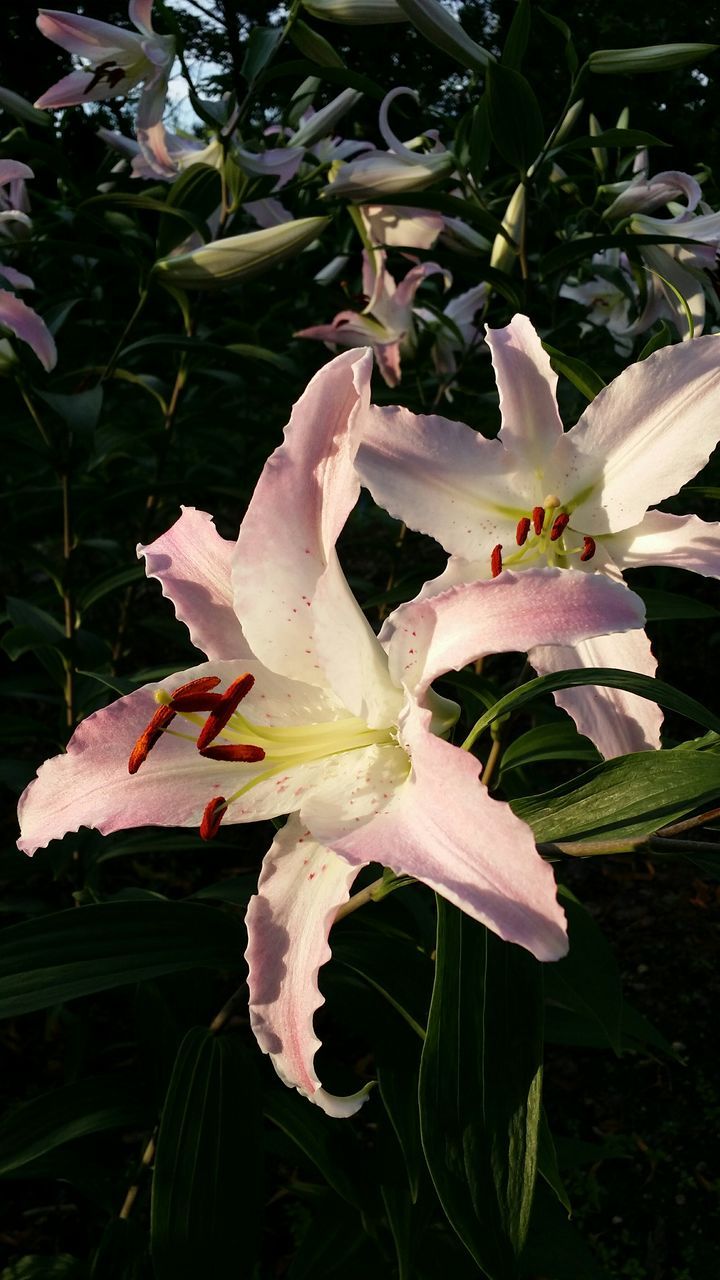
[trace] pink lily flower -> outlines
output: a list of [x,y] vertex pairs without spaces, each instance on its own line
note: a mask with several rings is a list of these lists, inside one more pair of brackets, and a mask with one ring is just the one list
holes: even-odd
[[152,27],[152,0],[129,0],[129,17],[137,29],[137,34],[97,20],[62,11],[40,9],[37,24],[42,34],[69,52],[87,61],[90,67],[73,71],[43,94],[35,103],[35,107],[55,109],[124,95],[137,84],[143,84],[137,115],[138,129],[147,129],[161,122],[170,71],[174,60],[174,38],[158,35]]
[[17,238],[27,233],[31,226],[29,214],[30,206],[26,188],[26,180],[35,176],[33,171],[24,163],[8,159],[0,159],[0,235],[12,239]]
[[282,445],[268,460],[234,546],[218,536],[208,515],[192,509],[141,554],[209,661],[130,694],[81,723],[64,754],[46,763],[20,801],[21,847],[27,853],[82,825],[108,832],[139,825],[198,826],[207,839],[224,823],[244,823],[290,813],[264,860],[258,891],[248,910],[250,1007],[254,1033],[284,1080],[334,1116],[353,1114],[365,1094],[340,1099],[326,1092],[315,1073],[313,1015],[322,1002],[316,974],[329,955],[328,932],[361,866],[381,858],[397,872],[417,877],[499,934],[547,960],[563,955],[568,943],[550,867],[537,855],[531,830],[480,785],[478,760],[444,740],[457,709],[429,689],[434,678],[484,652],[577,639],[607,628],[635,627],[641,614],[636,598],[615,583],[545,571],[452,590],[444,596],[406,606],[388,618],[380,639],[373,634],[342,574],[334,545],[360,490],[352,459],[355,422],[369,405],[371,356],[369,352],[346,352],[319,371],[295,407]]
[[423,139],[413,139],[410,146],[401,142],[389,126],[388,107],[398,96],[407,95],[417,99],[416,92],[406,87],[397,87],[388,93],[381,104],[379,116],[379,129],[388,147],[388,151],[370,150],[356,159],[338,165],[337,171],[331,174],[331,182],[322,194],[347,196],[352,199],[375,199],[425,188],[451,172],[455,158],[435,138],[433,149],[422,152],[415,149],[415,143],[421,143]]
[[369,302],[362,313],[346,309],[337,314],[329,324],[314,326],[296,332],[294,336],[322,341],[333,347],[356,347],[370,345],[374,350],[382,377],[389,387],[397,386],[401,379],[401,355],[411,353],[415,346],[416,336],[413,319],[413,304],[417,290],[426,278],[435,274],[442,274],[447,288],[451,280],[450,274],[436,263],[430,262],[415,265],[398,284],[386,268],[386,255],[381,249],[371,254],[363,250],[362,289]]
[[[500,394],[502,427],[497,439],[486,439],[465,425],[436,416],[418,416],[401,407],[372,408],[363,419],[363,437],[357,452],[356,467],[377,502],[394,516],[438,540],[451,555],[446,572],[422,590],[425,597],[457,585],[547,564],[574,578],[588,572],[592,588],[604,574],[619,580],[623,570],[643,565],[668,565],[720,577],[720,524],[708,524],[694,516],[676,516],[647,508],[676,492],[705,464],[720,435],[720,337],[708,337],[665,349],[624,371],[588,405],[577,424],[565,434],[555,401],[556,377],[531,321],[519,314],[507,327],[486,331]],[[606,757],[658,747],[662,716],[654,704],[621,691],[600,688],[567,690],[555,698]],[[622,636],[610,634],[576,643],[533,648],[527,656],[539,674],[580,667],[615,667],[652,676],[657,666],[644,631],[637,629]]]

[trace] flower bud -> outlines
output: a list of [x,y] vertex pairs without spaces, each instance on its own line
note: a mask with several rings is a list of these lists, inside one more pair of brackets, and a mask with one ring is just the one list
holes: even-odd
[[323,20],[355,25],[367,25],[407,21],[406,17],[395,0],[302,0],[303,6],[311,15]]
[[459,23],[444,7],[438,0],[397,0],[398,6],[421,34],[435,47],[442,50],[464,66],[477,70],[485,68],[489,63],[494,61],[493,56],[470,38]]
[[262,273],[284,259],[295,256],[320,235],[329,222],[328,217],[310,217],[212,242],[192,252],[159,260],[153,269],[170,284],[184,288],[215,289],[230,286],[254,275]]
[[[526,205],[525,186],[521,182],[513,193],[502,221],[502,226],[516,243],[520,240],[523,229]],[[498,234],[494,242],[490,262],[491,267],[504,272],[509,273],[516,256],[516,251],[502,235]]]
[[712,44],[696,43],[675,43],[671,44],[612,50],[599,50],[590,54],[588,61],[589,69],[598,74],[633,73],[653,72],[670,69],[696,62],[715,50],[718,46]]
[[314,112],[297,130],[288,141],[289,147],[309,147],[320,139],[331,133],[340,119],[362,99],[362,93],[351,88],[344,90],[325,106]]

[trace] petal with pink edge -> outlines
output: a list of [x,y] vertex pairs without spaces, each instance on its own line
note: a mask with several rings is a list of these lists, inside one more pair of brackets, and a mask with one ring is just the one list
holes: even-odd
[[414,529],[434,537],[450,554],[483,562],[489,575],[491,548],[514,536],[517,522],[537,500],[527,491],[527,476],[510,473],[508,454],[499,440],[487,440],[463,424],[435,415],[416,415],[401,406],[382,408],[371,405],[358,416],[359,441],[355,463],[361,479],[379,505]]
[[572,525],[591,534],[621,531],[639,523],[649,506],[675,493],[705,465],[720,436],[720,335],[711,335],[664,349],[627,368],[593,400],[563,443],[573,450],[572,472],[566,482],[578,496],[590,485],[593,490],[575,506]]
[[604,540],[604,545],[621,570],[647,565],[658,565],[688,570],[710,577],[720,577],[720,523],[708,523],[693,515],[678,516],[655,510],[648,512],[640,524]]
[[76,70],[64,77],[41,96],[34,104],[37,108],[58,109],[126,94],[137,82],[143,72],[132,76],[126,75],[111,87],[104,78],[93,86],[94,73],[88,70]]
[[231,565],[234,543],[221,537],[217,532],[211,515],[191,507],[183,507],[181,516],[169,530],[147,546],[137,546],[138,555],[145,557],[147,575],[160,581],[163,595],[172,602],[177,619],[187,626],[193,643],[211,659],[239,659],[253,656],[245,638],[234,610],[231,576]]
[[321,793],[328,810],[326,823],[318,811],[304,813],[314,837],[357,865],[378,860],[398,873],[416,877],[503,938],[525,947],[540,960],[555,960],[567,952],[565,915],[557,902],[552,871],[536,851],[531,829],[514,815],[507,804],[492,799],[479,781],[479,764],[476,758],[429,732],[431,712],[416,705],[410,708],[403,730],[403,739],[412,759],[412,771],[405,784],[398,789],[388,809],[366,823],[356,824],[354,814],[340,792],[334,805],[327,805],[327,792]]
[[525,458],[530,466],[543,465],[549,452],[563,435],[563,427],[557,407],[556,396],[557,376],[551,367],[549,358],[533,325],[525,315],[516,315],[507,327],[487,330],[485,336],[490,349],[499,393],[502,424],[499,438],[506,448]]
[[264,860],[257,895],[250,900],[246,920],[249,941],[247,953],[251,1027],[262,1050],[268,1053],[281,1079],[335,1118],[353,1115],[367,1097],[367,1088],[349,1097],[338,1097],[324,1090],[312,1064],[320,1042],[314,1031],[313,1018],[323,999],[318,987],[318,971],[331,955],[328,937],[337,909],[346,902],[359,869],[315,841],[297,817],[292,817],[276,837]]
[[[554,696],[556,703],[572,717],[579,731],[591,740],[606,759],[629,753],[659,748],[663,713],[655,703],[618,689],[590,685],[557,692]],[[539,675],[577,668],[610,667],[654,677],[657,665],[644,630],[632,630],[622,634],[607,634],[569,645],[538,646],[528,651],[528,659]]]
[[[251,649],[271,670],[321,686],[326,682],[316,651],[312,602],[317,585],[334,553],[334,545],[357,498],[360,485],[353,467],[352,423],[362,400],[368,400],[372,361],[371,353],[350,351],[337,357],[316,374],[292,411],[283,442],[265,464],[239,531],[232,568],[235,609]],[[338,597],[338,617],[348,609],[348,601],[344,589]],[[361,614],[356,603],[349,602],[354,614]]]
[[572,573],[563,570],[537,569],[515,574],[506,571],[494,581],[479,581],[451,588],[439,595],[398,607],[386,622],[381,637],[388,654],[390,676],[420,697],[435,679],[449,670],[457,670],[487,654],[515,651],[526,652],[538,645],[572,645],[598,633],[635,629],[644,619],[644,603],[622,583],[615,582],[600,574]]
[[68,12],[39,9],[36,23],[42,34],[71,54],[87,58],[96,63],[116,59],[120,51],[138,56],[140,51],[140,38],[137,34],[101,21]]
[[129,0],[129,5],[128,10],[129,18],[133,25],[145,35],[152,38],[155,35],[152,24],[152,12],[153,0]]
[[57,350],[53,337],[42,318],[21,299],[6,291],[0,289],[0,326],[6,327],[18,338],[29,345],[45,369],[49,372],[57,363]]

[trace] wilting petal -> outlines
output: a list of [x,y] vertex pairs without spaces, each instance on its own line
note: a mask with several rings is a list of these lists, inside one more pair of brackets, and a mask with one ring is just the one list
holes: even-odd
[[53,338],[43,319],[24,302],[13,294],[0,289],[0,326],[5,326],[17,337],[30,346],[46,370],[50,371],[57,363],[57,349]]
[[563,428],[556,404],[557,377],[543,348],[538,334],[526,316],[516,315],[506,328],[486,330],[486,340],[490,348],[500,399],[502,426],[499,437],[507,449],[515,450],[527,460],[528,468],[545,463],[549,452],[563,435]]
[[363,1103],[366,1091],[347,1097],[337,1097],[323,1090],[312,1063],[320,1043],[312,1027],[315,1012],[325,1000],[318,988],[318,971],[331,955],[328,937],[338,907],[346,902],[359,869],[315,842],[296,816],[292,816],[276,837],[264,860],[257,895],[250,900],[246,920],[248,935],[247,961],[251,1027],[262,1050],[269,1054],[281,1079],[334,1117],[353,1115]]
[[542,960],[556,959],[567,951],[564,914],[557,903],[552,870],[537,853],[530,828],[514,816],[508,805],[492,799],[478,780],[480,765],[474,757],[429,732],[430,712],[414,705],[403,727],[403,739],[411,754],[412,771],[406,783],[398,789],[387,811],[354,829],[352,809],[346,813],[345,830],[342,834],[336,812],[328,819],[326,832],[314,817],[312,833],[356,865],[379,859],[399,874],[409,874],[425,883],[503,938],[521,944]]
[[150,545],[138,547],[138,555],[145,557],[147,575],[160,581],[163,595],[172,602],[177,618],[187,626],[193,643],[211,659],[239,659],[252,656],[233,607],[231,565],[234,542],[222,538],[217,532],[211,514],[186,506],[176,523]]
[[118,54],[123,52],[137,58],[141,51],[141,40],[137,34],[101,21],[68,12],[40,9],[36,24],[42,34],[70,53],[89,59],[94,63],[117,60]]
[[[372,364],[369,352],[347,352],[319,370],[294,408],[282,443],[266,463],[241,526],[233,563],[234,604],[251,648],[271,669],[313,684],[326,685],[326,677],[319,662],[315,639],[316,614],[311,606],[320,579],[335,556],[334,546],[359,493],[359,482],[353,468],[352,424],[360,403],[368,399]],[[334,570],[337,609],[331,627],[340,625],[358,646],[374,653],[377,641],[358,607]],[[359,660],[348,653],[347,666]],[[326,592],[325,606],[331,602]]]
[[665,220],[671,224],[683,219],[696,208],[702,196],[700,185],[687,173],[676,171],[665,171],[648,178],[641,174],[632,180],[605,212],[604,218],[620,218],[634,212],[643,211],[647,212],[660,208],[681,195],[686,195],[687,205],[681,214]]
[[650,511],[638,525],[604,540],[604,545],[621,570],[647,565],[659,565],[689,570],[710,577],[720,577],[720,523],[708,523],[693,515],[677,516],[658,511]]
[[[659,748],[663,713],[655,703],[618,689],[587,686],[555,692],[555,702],[571,715],[579,731],[590,739],[605,758]],[[569,646],[563,645],[540,646],[529,651],[528,659],[539,675],[575,668],[608,667],[654,676],[657,665],[644,630],[632,630],[625,633],[599,636]]]
[[527,504],[517,478],[508,472],[508,454],[498,440],[487,440],[464,425],[435,415],[416,415],[401,406],[379,408],[373,405],[358,418],[360,434],[356,463],[361,480],[368,487],[376,502],[412,528],[434,537],[449,553],[488,564],[490,551],[500,540],[498,530],[503,521],[514,529]]
[[639,523],[649,506],[677,492],[707,461],[720,436],[720,336],[712,335],[661,350],[628,368],[598,394],[563,442],[573,449],[571,480],[577,493],[594,482],[593,492],[573,511],[573,525],[592,534],[622,530]]
[[125,94],[138,82],[139,75],[130,76],[126,75],[110,88],[106,80],[102,80],[93,87],[94,73],[89,70],[75,70],[63,78],[48,90],[36,101],[35,106],[39,108],[56,109],[100,100]]

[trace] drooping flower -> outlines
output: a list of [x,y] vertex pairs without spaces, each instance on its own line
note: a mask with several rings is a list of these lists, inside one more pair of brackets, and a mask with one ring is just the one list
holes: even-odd
[[331,177],[331,182],[324,190],[324,195],[345,196],[355,200],[391,199],[394,194],[424,189],[453,170],[454,158],[429,131],[424,137],[433,137],[433,147],[429,150],[419,151],[416,146],[422,145],[423,138],[412,139],[410,145],[401,142],[390,126],[388,116],[389,106],[398,96],[407,95],[417,99],[416,92],[406,87],[396,87],[386,95],[380,107],[379,130],[388,147],[387,151],[372,150],[353,160],[338,165]]
[[209,661],[133,693],[83,721],[64,754],[46,763],[21,800],[21,848],[28,852],[83,824],[107,832],[138,825],[198,826],[208,839],[220,826],[291,814],[269,851],[248,914],[251,1017],[256,1036],[283,1079],[333,1115],[351,1115],[363,1097],[335,1098],[323,1089],[314,1070],[313,1014],[321,1003],[317,971],[329,956],[328,931],[361,866],[380,858],[396,871],[417,877],[502,936],[518,942],[544,960],[566,951],[564,917],[556,900],[551,869],[536,853],[531,830],[480,785],[478,761],[444,739],[456,709],[429,689],[434,678],[481,652],[579,638],[607,628],[635,627],[641,615],[636,598],[616,584],[545,571],[451,590],[439,598],[404,606],[387,620],[381,638],[374,636],[341,571],[334,545],[360,490],[353,464],[355,419],[368,407],[370,353],[347,352],[320,371],[295,407],[283,445],[269,458],[234,547],[215,532],[210,516],[188,508],[172,529],[143,550],[149,575],[157,578]]
[[329,324],[313,326],[296,332],[295,336],[323,341],[333,346],[349,347],[372,346],[383,378],[389,386],[397,386],[401,379],[401,355],[411,353],[415,346],[416,336],[413,318],[415,294],[425,279],[432,275],[441,274],[447,286],[451,277],[436,262],[419,263],[410,269],[401,282],[397,283],[386,267],[386,255],[381,249],[371,253],[363,251],[362,288],[368,303],[362,312],[344,310],[338,313]]
[[37,21],[41,33],[70,53],[88,62],[88,67],[75,70],[45,92],[35,103],[36,107],[56,109],[124,95],[137,84],[143,84],[137,112],[137,129],[147,129],[161,122],[170,71],[174,60],[174,39],[157,34],[152,27],[152,0],[129,0],[129,16],[138,33],[132,32],[97,20],[67,12],[41,9]]
[[[530,320],[519,314],[507,327],[486,331],[501,399],[502,428],[497,439],[487,440],[466,425],[435,416],[415,415],[406,409],[372,407],[363,420],[364,437],[357,452],[357,469],[377,502],[408,525],[436,538],[451,555],[446,572],[422,590],[425,596],[458,584],[543,565],[592,574],[591,586],[605,573],[618,580],[623,570],[646,564],[681,567],[711,576],[720,576],[720,525],[706,523],[694,516],[675,516],[647,508],[676,492],[705,464],[720,435],[720,337],[707,337],[660,351],[626,370],[597,396],[571,430],[565,434],[555,401],[556,377]],[[661,714],[653,704],[615,689],[570,689],[555,696],[606,757],[659,746]],[[540,674],[575,667],[616,667],[652,676],[657,666],[645,633],[639,629],[620,636],[609,634],[570,645],[538,647],[528,656]]]

